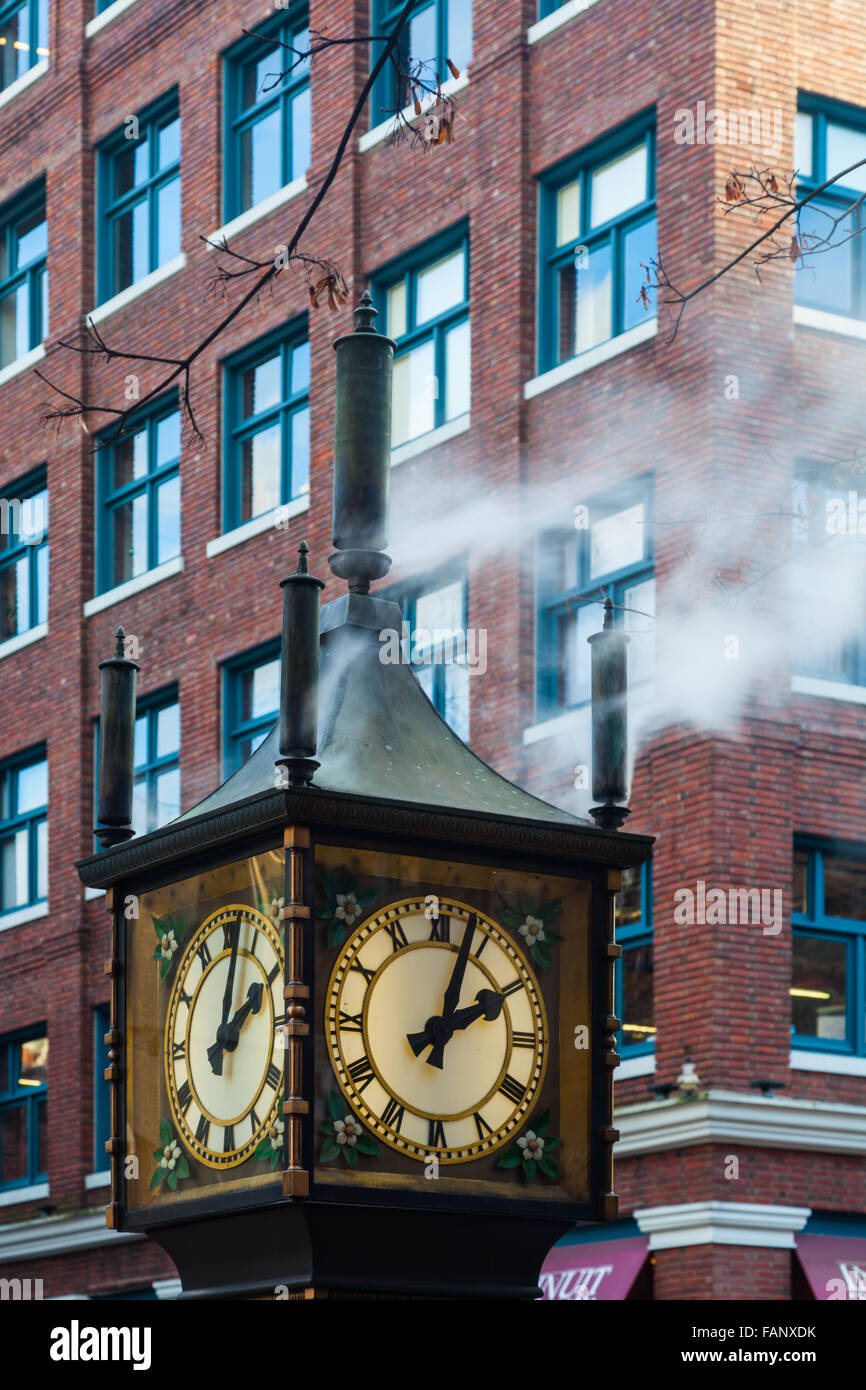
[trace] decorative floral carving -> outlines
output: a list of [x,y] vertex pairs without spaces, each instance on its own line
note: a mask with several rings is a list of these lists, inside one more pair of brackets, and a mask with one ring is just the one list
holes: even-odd
[[560,1139],[547,1133],[550,1121],[549,1108],[534,1118],[530,1126],[504,1154],[498,1161],[498,1168],[521,1168],[525,1181],[533,1181],[540,1174],[551,1180],[561,1181],[561,1173],[556,1160],[551,1157],[551,1151],[561,1143]]
[[157,940],[157,945],[153,953],[153,959],[160,961],[160,980],[164,980],[170,971],[175,954],[179,946],[184,941],[185,927],[181,920],[174,921],[173,915],[169,913],[162,917],[153,916],[152,920]]
[[381,1148],[374,1139],[366,1133],[357,1118],[347,1112],[345,1102],[337,1091],[328,1089],[328,1111],[331,1119],[319,1121],[318,1129],[324,1138],[318,1160],[323,1163],[332,1161],[341,1154],[349,1167],[356,1169],[359,1163],[359,1155],[378,1156]]
[[319,905],[316,916],[327,923],[327,944],[332,947],[341,944],[349,930],[358,923],[377,896],[376,888],[365,893],[360,892],[353,878],[345,871],[331,872],[324,870],[321,875],[318,890]]
[[504,904],[501,913],[503,922],[522,937],[533,962],[543,969],[550,969],[551,963],[550,948],[562,941],[562,936],[552,928],[558,920],[562,900],[553,900],[538,906],[529,897],[521,896],[519,911],[510,905]]
[[285,1127],[283,1116],[283,1102],[282,1098],[278,1101],[277,1116],[266,1134],[259,1142],[253,1154],[253,1160],[269,1160],[272,1171],[282,1158]]
[[153,1156],[157,1161],[157,1166],[151,1180],[150,1186],[151,1190],[157,1187],[165,1180],[172,1191],[176,1189],[178,1182],[190,1176],[189,1164],[174,1136],[168,1120],[160,1119],[160,1134],[161,1146],[153,1152]]

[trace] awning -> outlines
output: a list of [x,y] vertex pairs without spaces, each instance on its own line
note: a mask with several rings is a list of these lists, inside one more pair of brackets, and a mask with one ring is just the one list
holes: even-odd
[[560,1242],[547,1254],[539,1279],[543,1301],[589,1300],[625,1300],[647,1256],[649,1238],[639,1235],[620,1239],[611,1239],[594,1242]]
[[866,1236],[803,1234],[796,1237],[796,1249],[805,1274],[816,1299],[821,1301],[852,1300],[866,1301]]

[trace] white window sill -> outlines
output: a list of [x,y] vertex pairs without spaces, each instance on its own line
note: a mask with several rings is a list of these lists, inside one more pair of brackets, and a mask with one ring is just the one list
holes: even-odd
[[47,636],[48,630],[47,623],[37,625],[25,632],[8,639],[0,645],[0,660],[17,652],[37,641]]
[[528,746],[554,736],[575,734],[587,725],[589,705],[566,711],[523,730],[523,745]]
[[83,615],[87,617],[91,616],[161,582],[182,572],[184,568],[183,556],[174,559],[87,601],[83,607]]
[[85,36],[90,38],[111,23],[134,4],[137,0],[116,0],[113,4],[86,24],[85,29]]
[[48,72],[49,64],[47,59],[43,59],[15,80],[0,93],[0,108],[13,100],[33,83]]
[[637,1077],[655,1074],[656,1068],[656,1061],[654,1053],[647,1053],[636,1057],[623,1059],[614,1072],[614,1081],[622,1081]]
[[220,536],[206,543],[206,555],[211,558],[237,546],[254,537],[273,529],[284,529],[286,521],[308,510],[310,503],[309,494],[305,493],[280,507],[274,508]]
[[151,273],[95,308],[86,318],[96,324],[106,319],[183,269],[186,264],[186,254],[182,253]]
[[847,683],[802,675],[793,675],[791,681],[792,692],[858,704],[866,704],[866,687]]
[[48,1181],[0,1193],[0,1207],[13,1205],[48,1198],[50,1189]]
[[406,442],[391,450],[391,466],[394,467],[468,431],[470,427],[471,418],[468,412],[442,426]]
[[820,1051],[791,1049],[789,1066],[793,1070],[798,1070],[857,1076],[866,1076],[866,1058],[848,1056]]
[[[384,141],[405,122],[415,126],[435,104],[436,98],[433,94],[429,94],[421,99],[422,111],[421,116],[416,116],[413,106],[408,106],[397,116],[389,117],[359,138],[359,149],[362,153]],[[467,72],[461,72],[460,78],[450,78],[442,84],[441,90],[444,97],[450,97],[465,89],[470,84]]]
[[152,1287],[158,1299],[175,1299],[179,1297],[182,1291],[181,1279],[176,1278],[166,1278],[153,1280]]
[[3,914],[0,918],[0,932],[48,916],[48,904],[46,900]]
[[527,41],[529,45],[533,45],[597,3],[599,0],[566,0],[557,10],[531,26],[527,32]]
[[84,901],[94,900],[105,896],[105,890],[88,886],[84,886]]
[[524,387],[524,397],[528,400],[549,390],[655,337],[657,332],[657,319],[653,317],[617,336],[586,351],[527,382]]
[[838,335],[866,341],[866,321],[851,318],[801,305],[795,304],[793,308],[793,320],[795,324]]
[[104,1188],[110,1186],[110,1170],[88,1173],[85,1178],[85,1190],[92,1190]]
[[301,176],[225,224],[206,238],[206,246],[209,251],[220,249],[220,244],[223,240],[227,241],[262,219],[276,209],[284,205],[307,190],[308,186],[305,176]]
[[0,370],[0,386],[4,385],[9,381],[26,370],[42,361],[46,357],[45,347],[41,344],[15,360]]

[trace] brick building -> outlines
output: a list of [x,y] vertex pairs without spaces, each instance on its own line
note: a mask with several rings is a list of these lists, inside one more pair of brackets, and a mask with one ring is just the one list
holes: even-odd
[[[731,273],[689,305],[675,337],[667,311],[640,303],[642,268],[659,251],[674,285],[699,283],[748,243],[751,221],[715,202],[732,167],[794,167],[807,187],[866,157],[866,22],[855,0],[717,5],[708,0],[423,0],[412,23],[411,54],[455,62],[456,142],[428,153],[387,143],[394,92],[383,82],[301,247],[338,263],[353,291],[371,284],[384,330],[396,339],[390,590],[416,631],[418,675],[446,718],[500,772],[579,815],[588,809],[587,647],[607,592],[630,633],[635,764],[629,828],[657,835],[653,867],[621,897],[623,1064],[618,1076],[620,1225],[602,1233],[610,1251],[638,1250],[618,1298],[826,1298],[832,1263],[855,1297],[866,1265],[866,783],[863,521],[858,524],[866,302],[858,237],[810,264]],[[286,274],[198,358],[191,388],[201,439],[182,427],[176,390],[142,413],[133,437],[93,455],[100,417],[43,428],[44,370],[71,396],[111,405],[146,394],[154,370],[56,351],[90,314],[110,345],[170,357],[203,338],[221,310],[207,290],[219,256],[201,238],[225,233],[238,253],[267,259],[287,240],[327,169],[370,64],[367,45],[340,47],[280,82],[274,46],[243,37],[253,27],[288,41],[307,24],[343,36],[370,32],[371,0],[270,6],[251,0],[4,0],[0,17],[0,974],[0,1277],[42,1278],[45,1296],[170,1296],[177,1287],[169,1260],[141,1240],[104,1231],[106,918],[102,902],[83,893],[72,863],[92,848],[98,665],[121,622],[140,652],[135,828],[152,828],[199,800],[254,747],[276,711],[280,580],[302,535],[322,576],[330,543],[333,350],[350,314],[311,310],[303,276]],[[429,661],[437,626],[469,630],[469,664]],[[600,1274],[547,1295],[604,1297]],[[601,1234],[592,1232],[581,1268],[600,1269]],[[849,525],[830,533],[824,519],[841,497]],[[378,33],[400,7],[372,0]],[[849,203],[866,183],[855,169]]]

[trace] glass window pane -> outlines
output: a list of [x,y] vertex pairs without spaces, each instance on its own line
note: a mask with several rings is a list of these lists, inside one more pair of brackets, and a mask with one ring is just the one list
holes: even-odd
[[795,117],[794,162],[795,168],[805,177],[811,177],[813,170],[812,144],[813,134],[813,119],[811,115],[800,112]]
[[291,392],[292,396],[309,389],[310,379],[310,348],[308,340],[291,350]]
[[18,1045],[18,1087],[35,1087],[48,1083],[48,1060],[49,1044],[47,1036],[26,1040]]
[[630,638],[627,650],[628,688],[635,688],[653,678],[655,663],[655,579],[649,579],[623,590],[623,628]]
[[176,818],[180,812],[180,773],[178,767],[158,773],[155,779],[156,799],[156,820],[153,828],[157,828]]
[[180,198],[181,190],[180,179],[176,178],[163,186],[157,191],[157,226],[158,246],[154,269],[165,264],[180,254],[181,245],[181,219]]
[[[852,218],[845,218],[834,231],[831,218],[837,216],[844,206],[817,200],[801,210],[800,219],[801,241],[805,250],[805,258],[796,262],[795,297],[797,302],[830,312],[851,313],[853,309],[853,242],[840,240],[851,235],[856,227]],[[834,243],[829,251],[817,250],[810,255],[809,244],[817,246],[827,238]]]
[[242,206],[244,210],[250,208],[275,192],[282,186],[282,130],[279,110],[274,110],[242,133],[241,140],[241,190]]
[[451,662],[446,665],[444,675],[444,706],[441,712],[443,717],[455,734],[465,742],[469,739],[469,688],[470,674],[467,666]]
[[0,1112],[0,1184],[8,1184],[26,1179],[29,1171],[28,1146],[28,1108],[25,1104],[4,1107]]
[[310,424],[309,409],[305,407],[293,413],[291,420],[291,496],[296,497],[309,492],[310,452]]
[[180,710],[178,701],[173,703],[158,710],[156,714],[156,755],[158,759],[178,753],[180,745]]
[[445,338],[445,357],[446,369],[445,392],[445,420],[452,420],[468,412],[470,408],[470,325],[468,319],[449,330]]
[[396,340],[403,336],[407,330],[407,304],[406,281],[403,279],[391,286],[387,293],[386,326],[388,336]]
[[173,475],[157,489],[157,551],[156,564],[162,564],[181,554],[181,543],[180,534],[181,520],[180,479],[179,475]]
[[644,201],[647,196],[647,155],[646,142],[642,142],[638,146],[603,165],[592,173],[590,199],[592,227],[597,227],[619,216],[630,208]]
[[866,860],[824,855],[824,909],[826,915],[862,921],[866,921]]
[[274,658],[243,674],[242,685],[241,719],[245,721],[275,714],[279,706],[279,685],[280,681],[279,658]]
[[26,904],[29,896],[28,869],[28,834],[26,829],[22,829],[0,841],[0,892],[3,896],[0,900],[0,910],[8,911]]
[[603,619],[603,609],[600,603],[586,603],[561,618],[559,626],[559,646],[560,660],[559,683],[559,704],[568,707],[583,703],[590,698],[591,682],[590,650],[587,639],[590,634],[601,630]]
[[24,618],[24,613],[19,583],[19,577],[22,566],[19,562],[4,566],[0,571],[0,640],[5,640],[25,630],[21,625]]
[[27,28],[28,20],[28,13],[26,7],[4,20],[0,26],[0,89],[5,88],[25,72],[29,64],[29,48]]
[[808,864],[809,856],[806,851],[796,851],[794,855],[794,872],[793,879],[792,912],[806,914],[808,910],[807,885],[808,879]]
[[243,109],[248,109],[263,100],[269,99],[276,87],[280,69],[277,55],[274,50],[269,48],[268,52],[256,59],[243,65],[241,77],[241,97]]
[[168,416],[158,421],[156,425],[156,467],[179,460],[181,444],[181,435],[180,416],[179,412],[174,412]]
[[279,505],[281,498],[281,425],[276,423],[245,440],[242,447],[242,520],[248,520],[272,509]]
[[48,767],[47,760],[43,760],[19,769],[17,781],[17,814],[24,814],[47,805],[48,795]]
[[132,824],[137,833],[145,833],[154,827],[150,823],[148,807],[148,785],[146,776],[140,778],[134,782],[133,791],[133,801]]
[[465,264],[464,251],[460,249],[419,272],[417,278],[417,306],[416,321],[419,325],[441,314],[450,308],[463,302],[465,295]]
[[48,621],[48,602],[49,546],[47,542],[38,548],[36,560],[36,581],[37,587],[35,620],[37,624],[42,624]]
[[[292,37],[292,44],[295,49],[300,52],[308,50],[310,45],[310,29],[306,26],[294,33]],[[292,81],[301,78],[310,71],[310,61],[308,57],[298,63],[291,73]]]
[[47,255],[48,245],[47,223],[44,210],[40,207],[19,222],[16,230],[18,242],[17,269],[21,269],[28,264],[39,257]]
[[305,87],[293,98],[291,106],[292,154],[289,181],[304,175],[309,166],[311,157],[311,92],[309,87]]
[[48,862],[47,853],[48,830],[47,821],[43,819],[36,824],[36,893],[37,899],[44,900],[47,896],[47,866]]
[[147,550],[148,512],[148,498],[143,492],[130,501],[115,508],[113,512],[113,583],[118,584],[147,571],[149,564]]
[[[854,129],[848,126],[828,122],[826,130],[827,175],[828,179],[861,160],[866,159],[866,131]],[[860,192],[866,191],[866,165],[853,171],[841,180],[840,186],[854,189]]]
[[436,390],[434,346],[431,340],[395,358],[393,372],[392,432],[392,448],[433,429]]
[[[654,316],[656,312],[656,295],[647,282],[647,273],[653,278],[651,264],[657,254],[657,224],[654,218],[627,232],[623,238],[623,267],[624,285],[623,328],[626,330]],[[650,307],[645,306],[641,291],[646,294]]]
[[830,1040],[845,1041],[847,1033],[846,1021],[847,951],[845,943],[821,937],[811,937],[794,934],[792,946],[792,982],[791,991],[792,1019],[796,1033]]
[[114,177],[114,198],[119,198],[147,180],[149,173],[149,143],[146,136],[137,141],[130,139],[126,141],[113,159]]
[[150,270],[150,263],[148,206],[146,198],[114,221],[114,292],[119,292],[146,276]]
[[574,304],[575,350],[578,354],[610,338],[612,332],[611,245],[607,242],[590,251],[575,274],[575,300]]
[[622,887],[615,899],[615,921],[617,927],[640,921],[642,916],[642,873],[639,867],[632,866],[622,870]]
[[436,4],[431,4],[424,10],[413,15],[409,22],[410,32],[410,61],[434,62],[439,57],[436,30]]
[[558,190],[556,202],[557,225],[556,230],[556,245],[564,245],[578,239],[580,235],[580,180],[578,179]]
[[113,488],[120,488],[128,482],[142,477],[146,474],[148,467],[147,432],[142,428],[134,435],[120,440],[113,448]]
[[464,585],[460,580],[448,585],[419,596],[415,604],[415,617],[413,629],[413,647],[426,650],[432,642],[432,634],[435,629],[462,629],[464,617]]
[[29,296],[26,283],[0,299],[0,367],[7,366],[29,349]]
[[645,552],[645,506],[640,503],[597,520],[592,524],[590,539],[590,577],[594,578],[624,568],[641,560]]
[[47,1159],[48,1149],[47,1144],[48,1134],[47,1097],[40,1097],[36,1104],[36,1159],[37,1171],[41,1174],[46,1172],[48,1166]]
[[282,367],[281,354],[277,354],[243,373],[242,382],[242,417],[248,419],[282,402]]
[[651,943],[625,948],[622,958],[623,1045],[632,1045],[652,1040],[655,1035],[653,989],[653,947]]
[[148,737],[149,717],[145,712],[136,719],[134,733],[134,767],[139,768],[144,766],[149,762],[148,749]]
[[470,0],[448,0],[447,19],[447,52],[444,56],[449,58],[462,74],[466,66],[471,60],[473,51],[472,32],[473,7]]
[[181,142],[180,117],[176,117],[173,121],[166,125],[159,131],[158,142],[158,166],[161,171],[180,160]]

